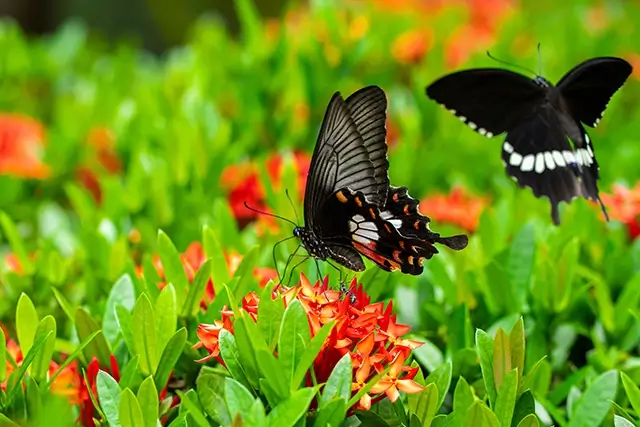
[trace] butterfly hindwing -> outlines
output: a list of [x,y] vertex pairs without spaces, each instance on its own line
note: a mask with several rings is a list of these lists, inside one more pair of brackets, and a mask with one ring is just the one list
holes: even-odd
[[481,68],[451,73],[437,80],[425,89],[427,96],[448,109],[461,120],[474,130],[485,136],[492,137],[513,128],[517,123],[528,118],[533,112],[535,107],[544,99],[545,94],[544,90],[527,77],[507,70],[488,68]]
[[613,57],[600,57],[585,61],[573,68],[558,82],[557,86],[570,108],[575,119],[591,127],[595,127],[601,118],[611,97],[621,87],[632,72],[632,66],[624,59]]

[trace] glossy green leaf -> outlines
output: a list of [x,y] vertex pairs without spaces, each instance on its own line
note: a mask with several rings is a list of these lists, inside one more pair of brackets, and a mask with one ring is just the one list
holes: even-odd
[[415,408],[411,409],[414,414],[419,418],[423,426],[429,427],[439,408],[439,395],[440,393],[435,383],[431,383],[426,386],[424,390],[418,394],[418,399]]
[[157,338],[157,329],[154,311],[150,301],[146,294],[142,294],[138,299],[135,305],[132,316],[132,330],[134,351],[140,358],[140,369],[144,375],[150,375],[155,371],[158,365],[159,350]]
[[119,304],[115,304],[115,309],[117,322],[120,332],[122,333],[123,339],[130,353],[136,355],[136,351],[134,341],[135,341],[133,333],[132,322],[132,313],[123,306]]
[[200,305],[208,283],[211,278],[211,260],[207,259],[200,267],[189,287],[189,291],[182,309],[182,317],[188,318],[189,317],[195,317],[200,309]]
[[130,389],[126,389],[121,393],[119,405],[119,419],[121,427],[141,427],[146,425],[143,416],[141,408],[137,398]]
[[107,341],[113,345],[120,334],[121,330],[117,320],[116,307],[117,303],[130,312],[133,308],[135,303],[135,289],[131,277],[127,274],[123,274],[112,287],[107,300],[103,319],[102,328],[103,333]]
[[205,226],[203,232],[203,243],[205,252],[211,260],[211,274],[217,296],[222,292],[222,285],[229,283],[230,279],[226,261],[224,255],[224,251],[214,230],[208,226]]
[[241,364],[239,353],[233,334],[225,329],[221,329],[219,336],[219,347],[221,356],[225,363],[227,369],[234,379],[247,388],[251,387]]
[[325,343],[335,324],[335,322],[331,322],[324,325],[311,340],[305,349],[295,369],[291,384],[291,391],[295,391],[302,382],[306,374],[312,366],[315,359],[319,353],[322,347]]
[[188,392],[184,393],[178,390],[177,393],[180,398],[182,402],[181,407],[184,406],[187,410],[196,424],[200,427],[210,427],[210,424],[207,420],[202,407],[198,399],[198,396],[194,390],[189,390]]
[[454,391],[453,408],[455,413],[466,413],[469,408],[471,407],[475,400],[473,392],[467,381],[466,381],[464,377],[460,377]]
[[303,415],[307,413],[309,406],[317,391],[317,388],[304,388],[294,392],[285,400],[280,403],[267,415],[268,427],[293,427]]
[[158,357],[159,357],[173,334],[175,333],[177,321],[177,317],[176,294],[172,284],[169,284],[164,287],[157,298],[153,312],[154,313],[157,330],[156,334],[157,338],[157,345]]
[[225,395],[225,388],[226,378],[216,375],[209,374],[199,375],[197,382],[197,391],[199,399],[208,415],[216,422],[222,425],[231,425],[231,418],[226,404]]
[[271,298],[271,291],[265,287],[265,290],[262,294],[260,300],[258,310],[259,315],[257,320],[257,324],[262,336],[264,337],[267,343],[270,348],[275,348],[275,344],[277,343],[285,308],[283,302],[280,298],[274,299]]
[[532,393],[530,390],[526,390],[518,399],[514,411],[512,425],[516,424],[523,420],[528,416],[535,413],[535,401]]
[[339,426],[344,421],[347,411],[346,400],[342,398],[334,398],[334,399],[324,403],[317,411],[317,417],[314,423],[314,427],[321,427],[331,425]]
[[181,261],[179,253],[170,238],[161,230],[158,231],[158,251],[164,270],[166,282],[174,285],[176,297],[177,307],[182,307],[186,298],[188,286],[188,280]]
[[518,385],[521,382],[525,365],[525,336],[524,323],[522,317],[519,317],[510,332],[509,337],[509,345],[511,352],[511,369],[517,369],[518,373]]
[[23,354],[27,354],[33,343],[37,326],[38,328],[39,319],[34,305],[30,298],[26,294],[22,293],[19,298],[16,310],[16,324],[17,336],[21,351]]
[[0,328],[0,383],[3,383],[5,381],[7,372],[6,365],[7,364],[6,357],[6,339],[3,328]]
[[156,427],[159,415],[159,405],[158,392],[156,388],[152,377],[150,376],[143,381],[138,390],[137,395],[137,399],[140,405],[144,422],[143,426],[148,427]]
[[257,263],[259,252],[259,246],[253,246],[243,257],[233,277],[238,279],[233,289],[234,295],[246,295],[248,292],[257,290],[257,281],[253,276],[253,271]]
[[636,383],[624,372],[620,372],[623,387],[625,391],[631,405],[634,411],[638,414],[640,414],[640,389]]
[[494,412],[501,426],[511,426],[516,403],[516,395],[518,387],[518,374],[517,369],[513,369],[505,375],[498,391],[495,404]]
[[435,371],[431,372],[425,380],[425,386],[431,383],[435,383],[437,387],[438,399],[437,408],[441,407],[448,392],[451,383],[452,375],[452,368],[453,366],[451,361],[446,361],[442,366],[438,367]]
[[251,337],[247,331],[246,322],[236,320],[234,327],[234,335],[240,358],[241,364],[252,387],[257,388],[260,375],[259,367]]
[[28,369],[31,365],[36,357],[43,347],[49,336],[50,335],[41,335],[36,338],[21,364],[19,368],[15,373],[11,375],[10,380],[13,379],[13,384],[7,384],[6,405],[9,406],[18,392],[22,390],[22,381]]
[[[110,366],[110,358],[111,352],[109,346],[102,333],[100,333],[93,338],[83,350],[84,357],[87,361],[91,361],[94,356],[95,356],[101,366]],[[83,307],[76,308],[75,323],[77,333],[80,340],[84,341],[97,331],[101,331],[98,324]]]
[[534,227],[532,223],[526,223],[513,239],[510,249],[506,269],[507,276],[510,282],[510,286],[518,304],[516,311],[520,311],[526,300],[533,268],[536,248],[535,243]]
[[321,393],[319,400],[319,406],[322,407],[337,398],[341,398],[347,401],[351,395],[351,389],[353,378],[353,369],[351,356],[347,353],[335,365]]
[[262,427],[267,427],[267,418],[264,406],[262,402],[259,398],[256,398],[253,403],[249,410],[243,417],[245,421],[245,425],[249,426]]
[[496,390],[500,389],[504,378],[512,368],[511,364],[512,356],[510,345],[509,338],[503,329],[499,328],[494,338],[493,359],[493,374]]
[[116,427],[120,425],[120,411],[119,411],[121,395],[122,393],[118,384],[114,378],[105,371],[99,370],[96,380],[97,392],[97,397],[103,412],[110,427]]
[[63,295],[57,289],[52,287],[51,289],[56,299],[66,315],[71,322],[75,323],[75,311]]
[[622,417],[618,415],[614,415],[614,427],[635,427],[635,425],[631,422],[625,418]]
[[500,427],[500,423],[494,414],[488,407],[479,401],[476,401],[468,410],[464,419],[464,426],[485,427]]
[[541,426],[536,415],[535,414],[532,414],[528,415],[520,421],[517,425],[517,427],[537,427]]
[[241,415],[247,413],[253,405],[254,398],[250,391],[245,388],[241,383],[231,378],[227,378],[225,382],[225,399],[231,420],[234,420],[238,413]]
[[133,390],[139,385],[142,380],[142,376],[139,369],[139,356],[134,355],[126,364],[120,371],[120,379],[119,384],[121,388],[129,388]]
[[490,404],[493,405],[496,398],[496,387],[494,377],[494,354],[493,356],[494,346],[493,339],[485,332],[481,330],[476,330],[476,349],[480,362],[481,370]]
[[187,331],[184,327],[175,332],[166,345],[158,363],[154,376],[155,386],[160,390],[166,386],[171,373],[184,349],[187,339]]
[[35,332],[35,337],[36,341],[41,337],[48,337],[45,341],[40,351],[36,356],[34,360],[30,371],[35,381],[39,383],[45,380],[48,375],[51,359],[53,355],[56,337],[56,322],[53,316],[47,314],[39,323]]
[[609,411],[616,394],[619,374],[616,370],[610,370],[598,376],[582,395],[574,410],[573,415],[569,421],[568,427],[591,426],[595,426],[600,425]]

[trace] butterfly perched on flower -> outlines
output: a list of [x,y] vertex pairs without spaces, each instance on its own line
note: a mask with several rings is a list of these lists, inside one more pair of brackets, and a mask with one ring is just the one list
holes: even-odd
[[569,71],[555,86],[541,76],[536,76],[533,80],[515,72],[492,68],[470,69],[446,75],[425,88],[427,96],[445,107],[471,128],[482,135],[490,137],[507,132],[502,148],[502,159],[508,174],[522,187],[530,187],[536,197],[546,196],[550,199],[552,220],[556,225],[560,223],[558,204],[580,197],[599,202],[606,218],[607,213],[598,191],[599,168],[592,143],[583,126],[596,127],[611,97],[624,83],[632,71],[631,65],[623,59],[612,57],[599,57],[584,61]]
[[294,234],[312,257],[324,260],[330,259],[354,271],[361,271],[366,268],[361,256],[367,257],[383,269],[417,275],[423,271],[422,261],[438,253],[435,242],[456,250],[464,249],[469,241],[466,235],[443,237],[429,229],[430,219],[419,213],[417,200],[410,197],[405,187],[393,187],[389,185],[386,134],[386,96],[378,86],[368,86],[356,92],[344,100],[338,91],[334,94],[326,111],[311,161],[304,198],[304,226],[294,228]]

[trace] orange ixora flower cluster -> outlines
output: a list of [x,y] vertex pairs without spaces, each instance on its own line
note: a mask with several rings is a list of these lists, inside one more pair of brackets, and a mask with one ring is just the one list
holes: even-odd
[[81,164],[76,170],[76,177],[82,184],[92,195],[98,204],[102,202],[102,189],[100,183],[100,176],[106,174],[116,174],[122,170],[122,164],[115,150],[116,143],[114,134],[109,128],[99,126],[91,129],[87,136],[86,153],[85,158]]
[[[180,257],[185,273],[190,283],[195,277],[197,272],[204,263],[208,259],[200,242],[195,241],[191,243]],[[277,273],[274,268],[256,267],[253,271],[253,277],[259,280],[260,286],[264,286],[271,280],[277,278]],[[242,260],[242,256],[234,252],[229,253],[225,253],[225,258],[229,275],[233,276]],[[201,303],[201,307],[205,308],[212,302],[215,297],[215,291],[213,282],[209,278]],[[160,289],[166,286],[164,269],[159,255],[153,255],[153,264],[162,281],[157,284]],[[143,275],[143,267],[138,265],[137,272],[139,276]]]
[[40,122],[27,116],[10,113],[0,113],[0,175],[9,175],[21,178],[43,179],[48,177],[51,169],[41,159],[45,143],[45,130]]
[[[354,395],[379,373],[389,367],[388,372],[358,401],[357,408],[367,410],[376,402],[387,397],[394,403],[399,396],[399,390],[408,393],[417,393],[423,390],[422,386],[413,380],[419,368],[404,365],[412,350],[422,345],[421,342],[403,338],[409,331],[409,326],[396,323],[396,315],[392,313],[392,302],[385,307],[383,302],[372,303],[354,277],[351,286],[352,297],[343,298],[343,292],[328,288],[328,277],[314,285],[301,273],[300,282],[291,288],[283,288],[273,297],[280,298],[285,307],[295,299],[299,300],[306,312],[312,337],[326,324],[335,321],[335,325],[313,364],[313,376],[308,374],[306,380],[308,386],[313,386],[313,377],[318,384],[326,382],[338,361],[346,354],[351,355],[353,370],[352,390]],[[203,347],[210,353],[201,362],[214,358],[224,365],[218,344],[219,333],[223,328],[233,333],[233,312],[225,308],[221,311],[222,319],[212,324],[200,324],[196,333],[200,340],[194,347],[199,348]],[[250,293],[242,299],[242,308],[256,322],[259,316],[259,297],[254,293]]]
[[[603,203],[607,208],[610,219],[619,221],[627,225],[629,235],[632,239],[636,239],[640,234],[640,181],[632,189],[618,184],[614,185],[612,189],[612,193],[601,193],[600,197]],[[600,209],[598,205],[594,204],[596,206]]]
[[[233,214],[241,226],[246,225],[259,217],[257,213],[246,208],[245,202],[253,208],[264,211],[269,211],[266,205],[264,186],[260,179],[257,163],[246,163],[230,166],[223,171],[221,179],[222,186],[228,192],[228,198]],[[304,152],[295,152],[293,156],[298,173],[297,194],[303,194],[310,163],[310,157]],[[271,180],[270,185],[274,188],[279,188],[283,171],[283,158],[279,155],[272,155],[266,160],[267,172]],[[262,215],[260,219],[268,229],[277,231],[277,226],[272,218]]]
[[487,198],[474,196],[469,195],[463,187],[456,186],[448,195],[437,194],[426,197],[420,201],[420,209],[434,221],[448,223],[456,225],[470,232],[475,231],[478,227],[480,215],[489,202]]

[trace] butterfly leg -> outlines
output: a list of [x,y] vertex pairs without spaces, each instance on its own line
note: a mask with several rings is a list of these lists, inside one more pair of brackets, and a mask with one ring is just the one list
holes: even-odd
[[287,287],[291,281],[293,274],[296,268],[297,268],[306,261],[309,257],[310,256],[305,256],[301,261],[293,266],[290,272],[289,278],[287,282]]
[[[283,280],[286,276],[286,272],[288,268],[289,264],[300,248],[302,246],[300,245],[299,244],[292,254],[290,254],[285,265],[285,268],[283,272],[282,278]],[[282,283],[282,281],[279,277],[280,283]]]

